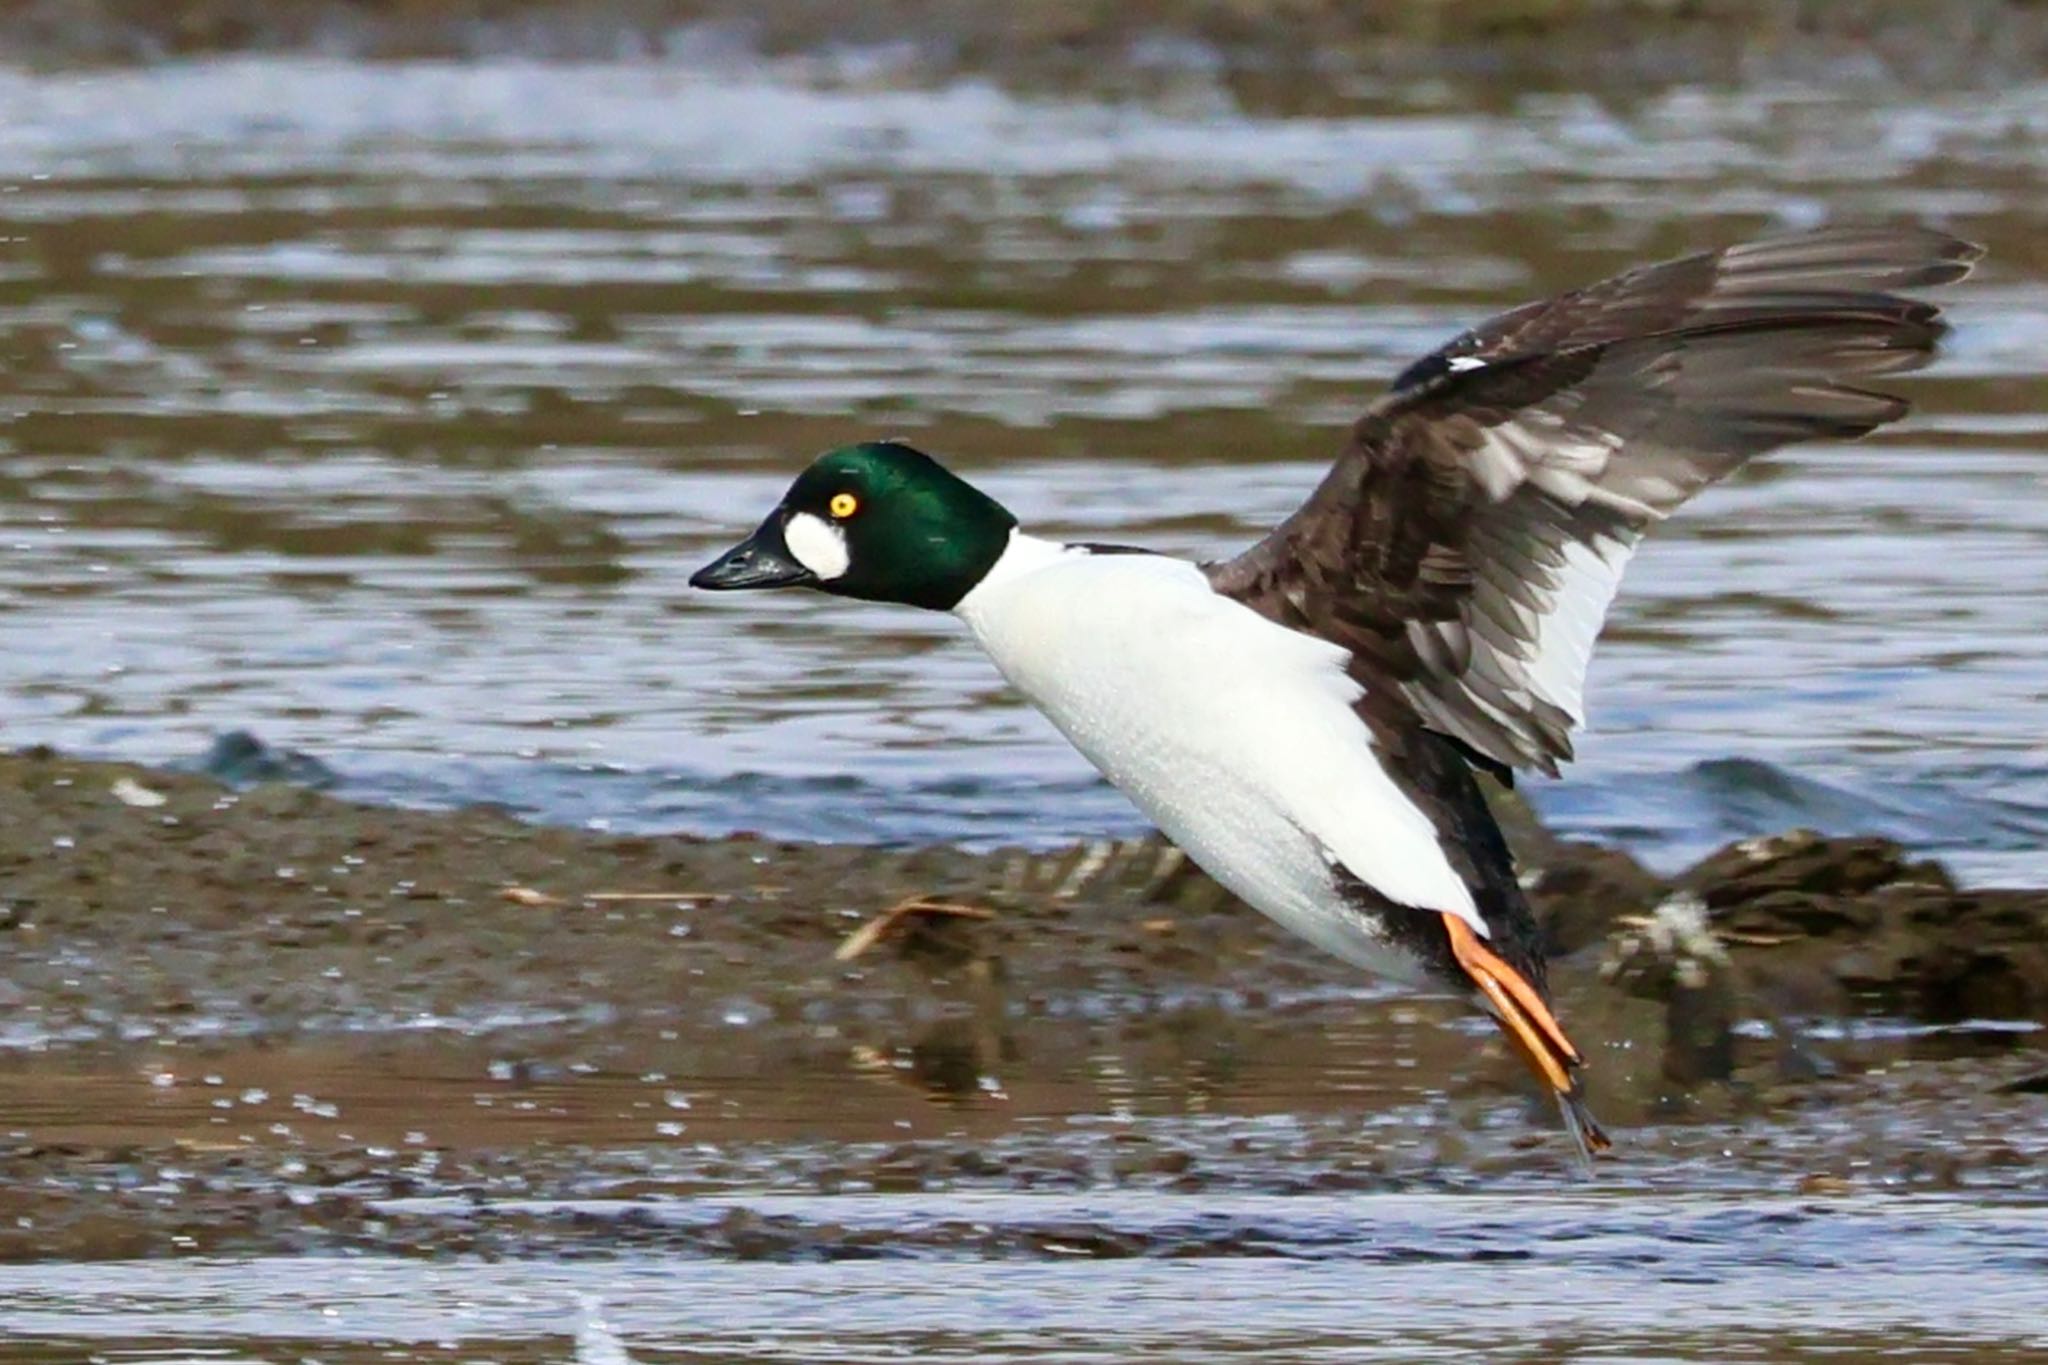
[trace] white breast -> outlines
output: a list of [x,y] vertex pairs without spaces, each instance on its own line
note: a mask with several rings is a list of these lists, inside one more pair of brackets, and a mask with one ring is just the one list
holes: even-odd
[[1361,691],[1345,672],[1346,654],[1334,645],[1278,625],[1213,591],[1194,564],[1151,555],[1088,555],[1018,534],[1000,564],[956,609],[1007,678],[1192,858],[1242,899],[1330,952],[1381,974],[1413,978],[1413,964],[1387,947],[1338,895],[1331,867],[1337,863],[1400,904],[1457,913],[1486,933],[1467,889],[1443,855],[1433,825],[1389,779],[1352,708]]

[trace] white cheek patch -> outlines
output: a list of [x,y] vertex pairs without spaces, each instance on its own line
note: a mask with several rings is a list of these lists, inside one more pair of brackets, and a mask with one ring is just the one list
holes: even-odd
[[798,513],[790,517],[784,528],[785,542],[794,558],[820,580],[832,580],[844,575],[850,564],[850,556],[843,531],[812,514]]

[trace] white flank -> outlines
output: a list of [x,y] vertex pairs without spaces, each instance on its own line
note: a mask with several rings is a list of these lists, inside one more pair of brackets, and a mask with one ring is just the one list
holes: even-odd
[[850,566],[850,556],[844,535],[841,530],[813,514],[797,513],[790,517],[784,529],[785,544],[800,564],[822,581],[841,577]]
[[1638,538],[1632,534],[1622,538],[1603,538],[1591,545],[1573,540],[1564,546],[1564,560],[1552,604],[1537,623],[1534,652],[1526,667],[1531,691],[1567,712],[1576,727],[1585,725],[1584,686],[1594,646]]
[[1149,555],[1093,556],[1015,532],[1003,558],[956,609],[1007,678],[1188,855],[1239,897],[1298,934],[1360,967],[1414,982],[1417,965],[1378,938],[1337,892],[1333,862],[1401,905],[1456,913],[1486,934],[1466,887],[1443,855],[1433,824],[1389,778],[1352,708],[1361,691],[1345,672],[1346,653],[1334,644],[1279,626],[1212,590],[1200,570],[1187,562]]

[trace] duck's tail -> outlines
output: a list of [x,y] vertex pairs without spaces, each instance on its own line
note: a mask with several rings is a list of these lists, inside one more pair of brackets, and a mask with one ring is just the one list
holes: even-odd
[[1508,1042],[1532,1073],[1555,1093],[1566,1126],[1588,1168],[1594,1153],[1608,1150],[1613,1145],[1585,1105],[1581,1075],[1585,1059],[1565,1033],[1543,996],[1524,975],[1493,952],[1461,916],[1444,912],[1443,917],[1455,959],[1489,1007]]

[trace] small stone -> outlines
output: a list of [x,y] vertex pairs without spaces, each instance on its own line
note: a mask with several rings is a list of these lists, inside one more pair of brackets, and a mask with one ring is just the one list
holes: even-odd
[[129,806],[140,808],[151,808],[163,806],[169,800],[164,794],[141,784],[131,777],[123,776],[112,785],[111,792],[116,799]]

